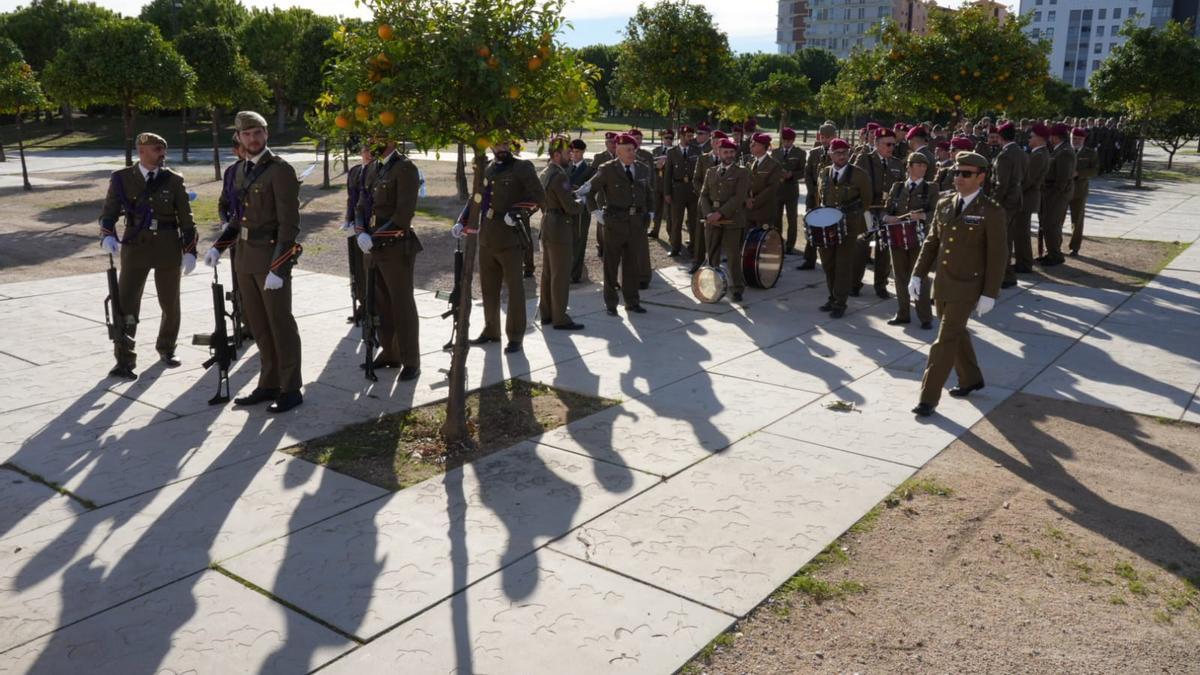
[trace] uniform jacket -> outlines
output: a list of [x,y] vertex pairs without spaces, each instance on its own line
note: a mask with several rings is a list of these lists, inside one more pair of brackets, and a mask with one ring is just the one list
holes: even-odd
[[688,146],[673,146],[668,153],[663,175],[665,191],[670,191],[677,187],[684,187],[691,188],[694,180],[696,165],[701,155],[701,151],[698,145],[694,143]]
[[247,172],[247,159],[236,163],[234,204],[219,204],[220,212],[224,213],[233,208],[238,215],[237,221],[230,221],[215,244],[220,250],[237,241],[237,267],[239,272],[253,274],[273,273],[286,278],[302,250],[297,241],[299,234],[299,182],[292,166],[266,148],[251,172]]
[[932,294],[935,300],[945,302],[976,302],[982,294],[992,298],[998,297],[1008,259],[1007,228],[1004,209],[981,191],[959,215],[955,216],[958,193],[944,196],[936,207],[931,228],[922,246],[914,272],[915,276],[925,276],[935,270]]
[[909,180],[897,181],[892,187],[886,200],[885,208],[887,215],[898,216],[914,211],[922,211],[926,213],[927,220],[931,218],[941,195],[937,185],[927,180],[923,180],[915,189],[909,190],[908,186]]
[[589,196],[593,197],[598,208],[603,209],[606,227],[618,224],[628,224],[638,217],[647,217],[653,206],[653,192],[652,169],[640,161],[636,161],[631,164],[634,179],[630,180],[621,161],[616,158],[598,167],[596,174],[592,179],[592,187]]
[[420,176],[415,164],[397,151],[386,157],[372,162],[363,170],[363,182],[365,193],[371,197],[358,200],[356,216],[356,230],[370,234],[373,241],[384,250],[398,244],[406,253],[414,253],[422,249],[416,234],[411,231],[411,222],[415,212],[420,186]]
[[1073,147],[1067,142],[1062,142],[1050,152],[1050,162],[1043,185],[1043,200],[1062,201],[1068,201],[1073,194],[1076,159]]
[[485,170],[485,191],[490,191],[489,207],[481,219],[479,238],[479,246],[500,250],[525,245],[518,227],[509,226],[505,221],[505,216],[522,208],[522,203],[541,207],[545,202],[545,192],[534,165],[528,160],[514,158],[504,163],[491,161]]
[[785,188],[795,190],[798,181],[805,178],[805,173],[807,153],[801,148],[793,144],[790,148],[779,147],[772,151],[771,155],[780,165],[782,169]]
[[866,231],[865,214],[872,197],[872,186],[866,172],[852,164],[847,164],[840,181],[834,182],[834,166],[831,164],[822,171],[818,185],[818,206],[838,208],[844,212],[846,222],[847,232],[851,239],[858,237]]
[[1010,215],[1014,215],[1019,212],[1022,207],[1022,189],[1026,159],[1023,152],[1014,142],[1005,145],[992,161],[992,170],[989,180],[991,184],[990,196]]
[[738,165],[736,161],[728,166],[718,165],[708,168],[701,190],[699,200],[700,215],[705,218],[715,211],[721,214],[720,226],[726,228],[745,228],[747,220],[745,202],[749,193],[751,177],[749,168]]
[[854,163],[856,167],[861,169],[866,173],[871,185],[869,206],[883,207],[884,198],[890,190],[893,183],[904,178],[906,171],[903,163],[894,157],[884,158],[874,151],[860,155]]
[[1090,179],[1099,173],[1099,160],[1098,151],[1093,147],[1084,147],[1076,152],[1076,171],[1074,192],[1086,194],[1088,190]]
[[748,214],[749,219],[757,223],[772,223],[777,215],[777,209],[780,186],[783,182],[783,170],[781,165],[767,153],[757,163],[753,160],[746,165],[750,172],[750,184],[748,198],[753,200],[753,205]]
[[1041,202],[1042,186],[1049,167],[1049,149],[1044,146],[1031,151],[1027,154],[1023,184],[1022,211],[1028,213],[1038,212]]
[[826,147],[822,145],[818,144],[809,152],[805,163],[804,176],[807,192],[814,200],[818,190],[818,182],[823,169],[831,164],[831,160]]
[[566,244],[573,244],[576,225],[575,217],[582,210],[572,193],[571,181],[565,169],[552,161],[541,173],[540,181],[545,193],[545,206],[541,223],[540,239],[544,242]]
[[178,230],[182,252],[196,254],[196,232],[187,190],[182,175],[164,167],[157,168],[151,185],[147,185],[137,163],[112,173],[100,219],[101,237],[116,236],[116,222],[123,215],[126,224],[120,241],[136,246],[143,233],[155,228]]

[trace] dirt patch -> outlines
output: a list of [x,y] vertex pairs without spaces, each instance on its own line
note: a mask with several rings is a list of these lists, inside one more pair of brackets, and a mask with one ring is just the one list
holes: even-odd
[[1118,290],[1132,292],[1149,282],[1173,259],[1187,248],[1189,244],[1085,236],[1079,256],[1068,258],[1066,264],[1050,267],[1034,266],[1034,273],[1018,275],[1023,280],[1047,281],[1058,284]]
[[695,673],[914,672],[1197,672],[1195,646],[1200,639],[1200,533],[1200,427],[1019,393],[1004,403],[917,474],[916,488],[881,506],[685,669]]
[[616,401],[588,396],[514,378],[472,393],[467,398],[468,424],[476,449],[450,453],[439,437],[440,428],[445,419],[445,401],[433,403],[404,412],[387,415],[379,420],[352,425],[331,434],[282,451],[389,490],[399,490],[480,458],[534,436],[583,418],[613,405]]

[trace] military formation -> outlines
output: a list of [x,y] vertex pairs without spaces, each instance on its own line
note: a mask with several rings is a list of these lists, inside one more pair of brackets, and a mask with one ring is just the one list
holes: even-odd
[[[781,128],[778,144],[751,119],[716,130],[706,122],[663,131],[659,145],[647,151],[640,129],[605,133],[604,148],[589,159],[584,140],[554,137],[543,168],[519,156],[517,142],[495,144],[483,178],[478,229],[468,229],[467,207],[452,229],[455,239],[477,234],[484,323],[471,345],[505,342],[504,352],[519,352],[527,327],[524,279],[535,274],[533,216],[540,213],[541,270],[537,310],[542,324],[554,330],[582,330],[569,313],[570,286],[583,281],[593,235],[603,272],[603,298],[607,314],[648,312],[641,297],[652,281],[650,243],[664,234],[669,257],[691,259],[686,268],[695,275],[705,267],[724,271],[731,301],[742,303],[748,282],[743,269],[744,248],[755,233],[776,232],[783,255],[796,257],[800,271],[822,267],[828,296],[819,309],[838,319],[865,286],[868,266],[875,295],[887,299],[893,282],[897,307],[889,325],[912,324],[913,306],[921,329],[932,329],[934,312],[940,319],[914,414],[932,415],[952,369],[958,374],[951,396],[965,396],[985,386],[967,328],[970,314],[985,315],[1018,275],[1061,264],[1082,250],[1089,181],[1128,162],[1132,145],[1117,120],[982,120],[951,129],[931,124],[866,124],[848,140],[831,121],[821,125],[811,144],[798,144],[795,130]],[[292,309],[291,271],[300,256],[299,179],[290,165],[269,150],[266,120],[247,110],[236,115],[233,144],[238,160],[226,169],[219,204],[221,231],[203,258],[214,271],[226,250],[232,262],[235,340],[254,339],[262,368],[254,391],[233,401],[238,407],[268,403],[269,412],[284,412],[302,404],[301,343]],[[341,228],[346,237],[354,322],[363,328],[364,370],[397,369],[399,381],[414,380],[421,373],[420,324],[414,299],[414,269],[423,247],[412,222],[423,186],[422,174],[394,140],[371,137],[354,148],[362,161],[347,172],[347,204]],[[180,277],[196,267],[197,234],[183,177],[164,166],[166,141],[152,133],[137,136],[138,164],[112,173],[100,221],[102,247],[114,257],[110,325],[116,363],[110,376],[137,379],[136,329],[145,282],[152,271],[162,315],[155,347],[160,363],[175,368],[180,314]],[[1038,222],[1038,256],[1034,257],[1031,231],[1034,213]],[[501,295],[508,299],[502,324]]]

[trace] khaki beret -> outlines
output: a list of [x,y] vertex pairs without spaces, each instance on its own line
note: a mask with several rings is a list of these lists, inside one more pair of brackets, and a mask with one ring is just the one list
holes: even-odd
[[831,136],[836,137],[838,132],[836,127],[831,124],[827,123],[820,126],[819,133],[827,137]]
[[990,166],[989,161],[982,155],[974,152],[962,151],[955,154],[955,160],[956,164],[966,166],[972,166],[986,171]]
[[907,158],[907,163],[910,164],[917,163],[929,165],[929,161],[923,152],[916,151],[918,152],[910,152]]
[[239,111],[235,118],[235,129],[240,132],[256,128],[267,129],[267,123],[264,117],[259,113],[252,111]]
[[157,145],[165,149],[168,146],[166,140],[160,135],[150,132],[142,132],[137,135],[136,140],[136,146],[153,145]]

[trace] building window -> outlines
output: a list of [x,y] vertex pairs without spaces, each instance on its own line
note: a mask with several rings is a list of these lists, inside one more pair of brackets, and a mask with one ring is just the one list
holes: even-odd
[[1043,0],[1036,0],[1036,6],[1040,6],[1043,4]]
[[1102,53],[1103,45],[1102,43],[1096,43],[1094,46],[1093,53],[1096,54],[1100,54]]
[[1097,17],[1098,20],[1106,20],[1107,9],[1102,8],[1098,10]]
[[1032,28],[1034,29],[1031,29],[1029,34],[1032,39],[1037,40],[1039,36],[1040,31],[1036,28]]
[[1082,20],[1089,22],[1092,20],[1092,16],[1093,12],[1089,9],[1090,10],[1084,10],[1082,14]]
[[1101,25],[1097,27],[1096,36],[1099,37],[1103,37],[1105,34],[1105,26]]
[[1033,21],[1036,22],[1040,22],[1042,19],[1042,15],[1040,11],[1035,11],[1034,13],[1034,17]]
[[878,8],[878,17],[881,18],[887,17],[889,13],[887,6],[882,6]]
[[1073,61],[1065,61],[1064,66],[1064,70],[1068,70],[1072,69],[1073,65]]
[[1117,48],[1117,43],[1109,43],[1109,52],[1111,52]]
[[860,19],[864,19],[865,17],[865,8],[859,8],[858,11],[857,18]]
[[1045,30],[1044,37],[1051,40],[1054,38],[1054,34],[1055,30],[1054,27],[1050,27]]
[[1050,22],[1054,22],[1056,19],[1056,11],[1052,10],[1047,12],[1047,21]]
[[1098,60],[1093,60],[1092,63],[1092,70],[1094,71],[1099,69],[1100,65],[1100,61]]
[[1119,20],[1121,17],[1122,8],[1114,8],[1112,18],[1115,20]]

